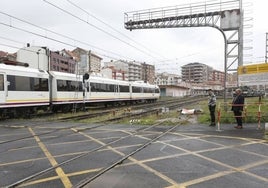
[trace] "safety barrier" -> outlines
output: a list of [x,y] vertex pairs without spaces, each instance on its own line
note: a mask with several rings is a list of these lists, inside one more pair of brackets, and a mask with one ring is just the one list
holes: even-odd
[[[248,104],[246,101],[244,105],[242,105],[234,104],[226,102],[221,102],[223,103],[218,103],[217,108],[217,130],[220,131],[221,120],[224,118],[232,118],[235,120],[236,117],[242,117],[243,121],[243,123],[246,123],[248,118],[252,118],[256,119],[256,123],[258,123],[257,128],[258,129],[262,128],[261,127],[261,118],[267,116],[265,113],[267,110],[268,103],[262,102],[249,102]],[[231,111],[232,106],[243,106],[242,116],[236,116],[234,115],[232,110]],[[266,107],[266,111],[262,108],[262,107]],[[233,115],[229,115],[227,114],[232,113]]]

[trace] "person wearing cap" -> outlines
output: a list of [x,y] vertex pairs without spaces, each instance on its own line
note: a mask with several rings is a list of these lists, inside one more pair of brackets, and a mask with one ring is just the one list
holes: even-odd
[[238,129],[242,129],[243,128],[242,121],[242,114],[244,103],[244,96],[242,94],[242,90],[238,88],[238,89],[235,90],[235,94],[232,102],[232,106],[231,110],[233,111],[235,119],[236,119],[237,124],[234,128]]
[[216,97],[212,90],[213,89],[209,89],[208,91],[209,97],[208,102],[208,106],[210,113],[210,120],[211,122],[209,126],[214,126],[216,125],[215,121],[215,117],[216,101]]

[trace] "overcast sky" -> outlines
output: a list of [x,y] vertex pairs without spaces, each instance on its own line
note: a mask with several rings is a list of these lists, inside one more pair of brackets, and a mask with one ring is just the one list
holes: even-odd
[[[224,46],[222,34],[217,30],[213,28],[184,28],[162,29],[135,30],[131,31],[124,29],[124,13],[131,11],[186,4],[198,2],[205,2],[205,0],[45,0],[29,0],[25,1],[13,0],[0,0],[1,4],[0,17],[0,51],[16,52],[18,48],[25,47],[28,42],[34,46],[46,46],[51,50],[60,50],[64,48],[72,51],[76,46],[90,50],[103,57],[105,62],[114,59],[133,60],[155,65],[157,72],[167,72],[180,74],[180,67],[191,62],[198,62],[206,64],[218,70],[224,71]],[[245,7],[247,20],[254,20],[246,22],[248,26],[244,33],[247,33],[245,46],[253,47],[253,50],[247,50],[247,58],[245,58],[245,63],[257,63],[264,62],[265,58],[265,50],[266,32],[268,32],[267,12],[268,0],[243,0],[246,5]],[[251,1],[252,5],[248,6]],[[25,23],[26,20],[30,24]]]

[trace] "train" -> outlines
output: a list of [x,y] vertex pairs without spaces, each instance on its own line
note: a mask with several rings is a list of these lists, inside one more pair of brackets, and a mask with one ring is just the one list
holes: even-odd
[[113,105],[134,103],[143,102],[154,102],[160,98],[160,90],[157,85],[146,83],[142,81],[126,81],[111,79],[95,75],[90,75],[86,74],[82,75],[53,71],[47,71],[20,66],[0,64],[0,111],[1,117],[15,117],[28,116],[36,113],[41,110],[55,112],[69,112],[73,110],[78,110],[85,109],[85,107],[95,104]]

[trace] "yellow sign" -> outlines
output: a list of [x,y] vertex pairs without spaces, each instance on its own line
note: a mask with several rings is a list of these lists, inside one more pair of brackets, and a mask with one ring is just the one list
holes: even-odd
[[239,66],[238,69],[238,75],[249,74],[265,73],[268,73],[268,63],[265,63],[261,64],[257,64],[249,65]]

